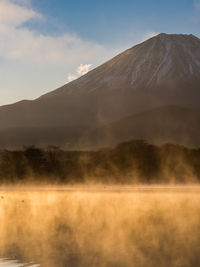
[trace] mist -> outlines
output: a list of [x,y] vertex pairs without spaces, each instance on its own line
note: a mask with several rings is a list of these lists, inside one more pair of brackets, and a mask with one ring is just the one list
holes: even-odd
[[98,185],[129,185],[152,184],[199,184],[200,178],[199,157],[200,159],[200,149],[196,148],[189,148],[174,144],[167,144],[159,146],[149,144],[143,140],[132,140],[120,144],[113,148],[105,148],[93,151],[92,150],[84,151],[79,150],[71,151],[62,150],[58,147],[54,147],[50,146],[45,149],[38,148],[33,146],[24,148],[23,150],[0,150],[0,185],[19,185],[23,186],[32,185]]
[[56,190],[36,188],[31,190],[19,189],[1,190],[0,213],[1,222],[0,227],[0,255],[25,262],[32,262],[37,263],[41,266],[137,266],[179,266],[184,267],[200,265],[200,200],[199,187],[193,187],[189,189],[182,187],[161,188],[157,187],[124,188],[116,187],[107,189],[103,188],[60,188]]

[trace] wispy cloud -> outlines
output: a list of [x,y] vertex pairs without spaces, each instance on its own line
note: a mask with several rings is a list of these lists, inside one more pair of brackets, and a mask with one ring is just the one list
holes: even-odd
[[88,73],[88,72],[90,69],[92,65],[93,64],[87,64],[83,65],[85,64],[79,64],[81,65],[77,68],[77,72],[79,75],[83,75],[87,73]]
[[68,78],[68,82],[70,82],[78,78],[83,75],[87,74],[91,68],[92,66],[92,64],[80,64],[80,66],[76,69],[76,73],[74,74],[69,73]]
[[[68,73],[81,63],[85,66],[86,62],[91,62],[95,66],[112,56],[114,52],[97,43],[90,41],[86,41],[74,34],[68,32],[55,36],[28,28],[27,22],[34,20],[38,23],[48,23],[47,18],[32,8],[31,0],[0,0],[0,70],[1,74],[0,85],[0,105],[15,102],[22,99],[33,99],[43,94],[60,86],[66,82],[66,74]],[[84,71],[88,71],[86,67],[80,67],[78,76]]]
[[[41,95],[60,86],[66,82],[66,74],[69,73],[68,78],[68,82],[88,72],[91,68],[91,64],[94,67],[117,54],[130,46],[125,44],[123,47],[113,48],[113,44],[105,46],[92,41],[87,41],[74,34],[66,32],[66,33],[54,36],[49,33],[45,34],[29,28],[27,22],[34,20],[38,23],[48,23],[48,18],[36,11],[31,4],[31,0],[0,0],[0,70],[1,74],[0,85],[0,104],[11,103],[25,98],[32,99]],[[145,35],[145,39],[157,33],[148,32],[148,35]],[[73,74],[72,70],[79,66]]]
[[33,19],[40,20],[44,17],[32,9],[30,5],[28,5],[29,1],[23,0],[14,1],[8,0],[0,0],[0,57],[6,58],[10,60],[14,60],[26,62],[34,62],[60,64],[76,64],[81,61],[86,61],[93,58],[99,53],[104,53],[104,47],[95,43],[85,41],[75,35],[66,33],[57,37],[53,37],[49,35],[45,35],[35,31],[33,31],[23,26],[25,22]]
[[0,0],[0,23],[1,27],[4,26],[14,27],[15,28],[20,25],[29,20],[34,18],[37,19],[41,19],[42,17],[42,15],[36,12],[32,9],[27,7],[27,1],[16,1]]

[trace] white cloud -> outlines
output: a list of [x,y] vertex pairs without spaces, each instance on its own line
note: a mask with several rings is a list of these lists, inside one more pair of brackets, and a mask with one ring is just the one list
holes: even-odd
[[27,6],[24,2],[20,1],[16,1],[0,0],[0,25],[7,25],[16,27],[16,26],[20,25],[25,22],[33,18],[38,19],[42,18],[42,15],[27,7]]
[[[76,64],[81,61],[85,61],[93,58],[99,53],[103,52],[104,48],[97,44],[90,43],[82,41],[81,39],[75,36],[67,34],[57,37],[45,36],[36,32],[32,32],[25,28],[15,29],[10,28],[0,25],[0,54],[1,56],[11,60],[15,60],[23,62],[32,62],[46,64],[44,63],[59,64]],[[3,37],[3,42],[1,41]]]
[[74,75],[73,76],[70,72],[68,75],[68,82],[70,82],[78,78],[78,76]]
[[1,75],[0,84],[0,105],[15,102],[22,99],[33,99],[41,95],[62,85],[66,82],[66,74],[73,70],[76,66],[80,66],[75,75],[69,75],[69,81],[87,72],[91,66],[85,63],[92,62],[93,66],[96,66],[113,56],[115,53],[114,49],[107,49],[103,46],[97,43],[83,40],[75,34],[67,33],[56,36],[49,34],[44,34],[38,31],[34,31],[27,27],[25,23],[31,20],[35,20],[40,23],[44,23],[48,22],[44,16],[33,9],[31,4],[31,0],[0,0],[0,71]]
[[88,72],[90,69],[92,65],[93,64],[80,64],[80,65],[77,70],[77,72],[79,75],[83,75],[87,73],[88,73]]
[[[70,81],[86,73],[90,70],[91,66],[88,62],[92,62],[93,68],[107,60],[128,47],[127,42],[123,47],[113,48],[113,44],[107,47],[91,41],[85,41],[75,34],[67,33],[56,36],[49,34],[44,34],[38,31],[32,30],[26,26],[26,22],[33,20],[42,23],[49,23],[43,15],[34,10],[31,4],[31,0],[0,0],[0,71],[1,75],[0,84],[0,105],[17,101],[23,99],[33,99],[43,94],[60,86],[66,82],[66,73],[69,73],[68,80]],[[74,74],[72,71],[77,66],[79,66]],[[135,41],[133,39],[132,45]]]
[[46,64],[44,63],[59,64],[76,64],[80,62],[84,62],[94,58],[98,54],[106,53],[104,47],[96,43],[84,41],[75,35],[66,33],[57,37],[53,37],[49,35],[45,35],[35,31],[33,31],[23,26],[24,23],[32,19],[40,20],[43,16],[35,11],[28,5],[29,1],[27,0],[17,0],[13,1],[9,0],[0,0],[0,57],[7,59],[30,63],[31,62]]
[[83,75],[87,74],[90,70],[92,66],[92,64],[80,64],[80,65],[76,70],[76,74],[73,74],[69,73],[68,78],[68,82],[70,82],[74,80]]

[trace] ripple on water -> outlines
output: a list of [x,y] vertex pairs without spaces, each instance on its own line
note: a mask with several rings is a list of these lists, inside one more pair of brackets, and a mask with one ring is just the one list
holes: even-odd
[[0,258],[0,267],[39,267],[40,265],[41,264],[25,263],[20,263],[19,261],[7,258]]

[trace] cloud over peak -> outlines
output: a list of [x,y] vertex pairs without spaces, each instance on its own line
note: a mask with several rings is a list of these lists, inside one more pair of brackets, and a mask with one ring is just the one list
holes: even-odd
[[74,74],[69,73],[68,78],[68,82],[70,82],[78,78],[83,75],[87,74],[90,70],[92,66],[92,64],[80,64],[78,68],[76,69],[76,73]]

